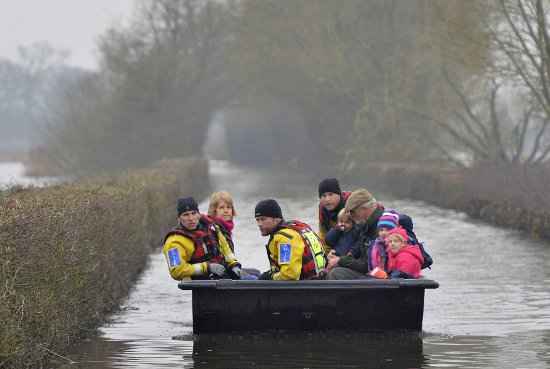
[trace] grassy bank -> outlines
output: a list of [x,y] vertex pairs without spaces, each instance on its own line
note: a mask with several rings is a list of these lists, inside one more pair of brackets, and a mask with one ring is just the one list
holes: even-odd
[[0,193],[0,368],[39,368],[53,358],[52,352],[63,354],[70,345],[91,334],[118,305],[144,267],[151,248],[159,245],[162,232],[175,221],[175,199],[183,194],[204,195],[208,187],[208,163],[197,159],[164,161],[150,168],[134,171],[112,178],[103,178],[41,189],[12,190]]
[[365,183],[370,190],[389,192],[397,196],[424,201],[442,207],[463,211],[471,216],[502,227],[517,229],[527,232],[531,237],[550,239],[550,189],[547,184],[550,183],[550,170],[541,168],[484,166],[466,170],[455,170],[424,166],[411,166],[380,164],[370,164],[344,179],[349,182]]

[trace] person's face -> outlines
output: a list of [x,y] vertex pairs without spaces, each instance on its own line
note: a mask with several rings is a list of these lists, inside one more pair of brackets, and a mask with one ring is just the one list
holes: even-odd
[[190,210],[192,211],[188,211],[184,212],[178,217],[180,222],[183,227],[189,230],[195,230],[197,227],[199,223],[200,218],[200,214],[199,212],[195,210]]
[[386,242],[390,248],[390,250],[394,253],[398,252],[405,244],[403,240],[400,236],[393,234],[395,235],[391,235],[386,238]]
[[353,224],[350,218],[351,217],[344,216],[346,217],[340,217],[339,216],[337,225],[340,230],[345,232],[349,231],[352,227]]
[[233,218],[233,208],[231,205],[224,201],[220,201],[217,205],[216,209],[215,210],[215,215],[220,218],[226,221],[231,221]]
[[330,192],[326,192],[321,195],[320,202],[321,206],[325,208],[329,211],[333,211],[337,207],[340,202],[341,198],[339,194],[334,193]]
[[378,237],[382,239],[385,239],[387,236],[390,230],[386,227],[382,227],[378,228]]
[[361,224],[365,223],[370,216],[374,212],[375,208],[373,207],[369,207],[361,206],[351,211],[350,212],[351,216],[354,222]]
[[272,233],[278,225],[280,222],[280,218],[275,218],[263,216],[260,216],[255,218],[258,226],[262,235],[262,236],[266,236]]

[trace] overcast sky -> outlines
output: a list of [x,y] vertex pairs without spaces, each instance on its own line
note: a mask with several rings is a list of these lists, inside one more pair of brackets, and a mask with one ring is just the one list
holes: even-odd
[[53,47],[70,51],[71,55],[67,63],[86,68],[96,68],[96,42],[97,38],[105,29],[114,24],[119,24],[128,19],[132,13],[133,7],[136,0],[0,0],[0,57],[14,59],[17,54],[17,45],[28,45],[38,41],[48,41]]

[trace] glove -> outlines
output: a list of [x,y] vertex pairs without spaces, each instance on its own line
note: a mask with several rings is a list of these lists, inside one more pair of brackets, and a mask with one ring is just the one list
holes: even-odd
[[272,271],[266,271],[260,275],[258,279],[261,280],[272,280]]
[[382,279],[388,279],[388,275],[387,274],[383,269],[379,267],[375,267],[369,274],[371,276],[375,278]]
[[319,271],[319,273],[309,279],[313,280],[322,280],[326,279],[327,275],[328,275],[328,271],[325,269],[323,269]]
[[226,270],[224,266],[220,264],[216,263],[209,263],[208,266],[208,272],[213,275],[220,278],[225,274]]
[[235,266],[231,268],[231,273],[235,279],[240,279],[241,277],[241,268],[239,266]]

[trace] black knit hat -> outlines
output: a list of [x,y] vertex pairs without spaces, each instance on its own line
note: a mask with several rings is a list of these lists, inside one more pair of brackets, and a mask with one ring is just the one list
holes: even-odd
[[194,210],[198,212],[199,211],[197,203],[193,197],[187,197],[185,198],[179,198],[177,201],[177,211],[178,217],[183,213],[188,211],[192,211]]
[[335,193],[339,195],[341,195],[342,192],[338,181],[336,178],[326,178],[319,183],[319,189],[318,187],[319,197],[321,197],[324,193],[328,192]]
[[255,217],[263,216],[275,218],[283,218],[281,209],[279,205],[276,200],[270,199],[259,201],[255,208]]

